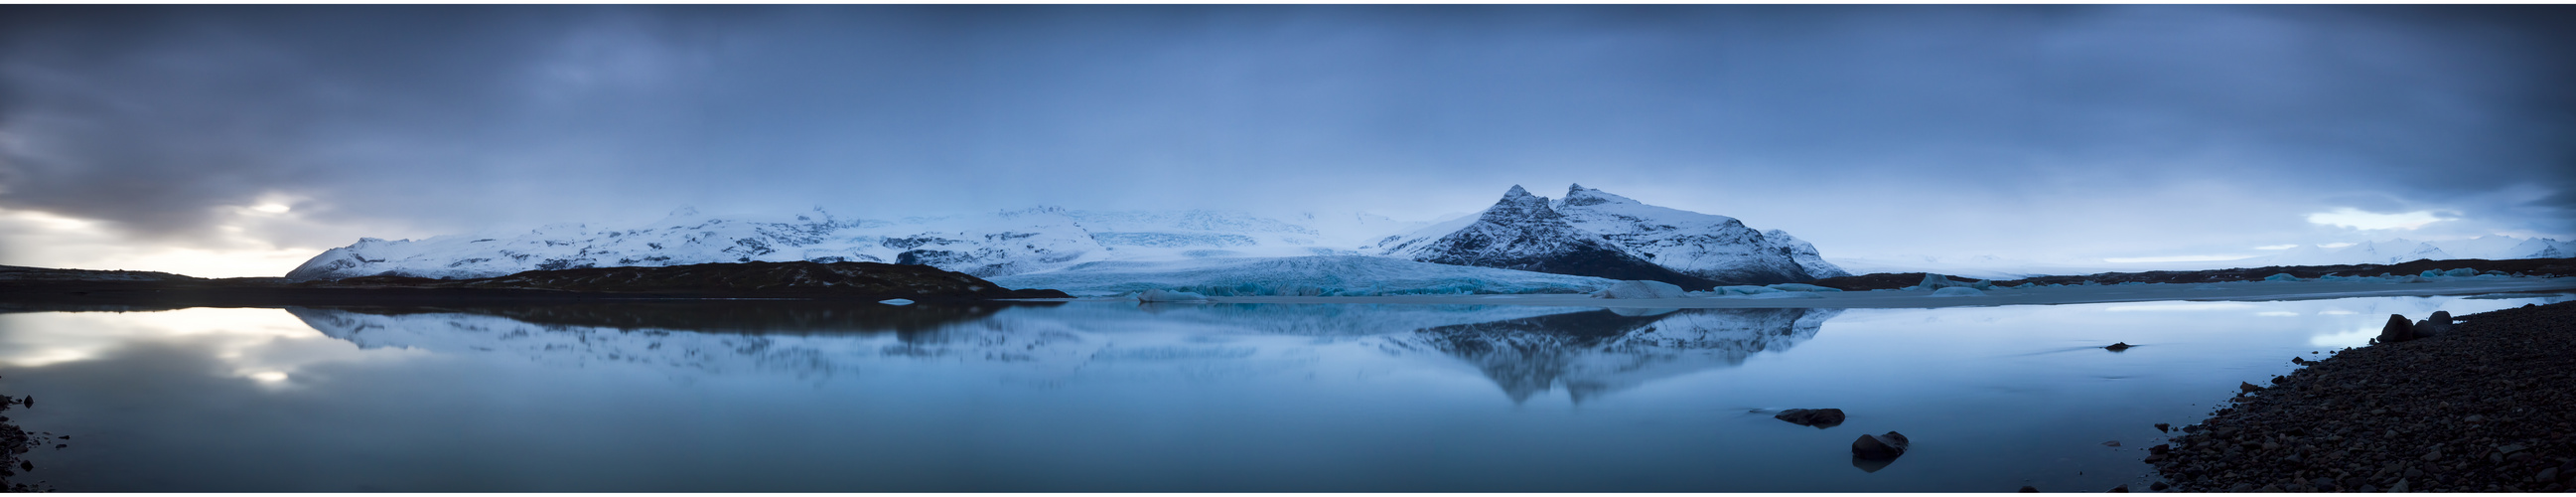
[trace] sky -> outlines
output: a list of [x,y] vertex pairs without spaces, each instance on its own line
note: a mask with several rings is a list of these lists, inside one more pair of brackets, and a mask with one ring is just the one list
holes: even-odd
[[862,218],[1026,208],[1362,211],[1419,220],[1485,208],[1513,184],[1553,197],[1575,182],[1662,206],[1737,217],[1755,228],[1789,230],[1832,257],[2201,258],[2262,255],[2277,245],[2490,235],[2576,238],[2576,40],[2572,6],[507,6],[40,6],[0,5],[0,265],[156,270],[203,276],[277,276],[318,252],[366,237],[412,238],[573,222],[635,225],[687,205],[706,212],[787,213],[818,206]]

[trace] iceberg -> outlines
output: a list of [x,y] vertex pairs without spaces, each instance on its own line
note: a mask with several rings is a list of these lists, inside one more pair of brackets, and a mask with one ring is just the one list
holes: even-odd
[[1688,293],[1678,286],[1658,281],[1631,280],[1617,282],[1604,289],[1590,294],[1594,298],[1621,299],[1650,299],[1683,298],[1689,297]]
[[1945,275],[1926,273],[1922,282],[1915,286],[1904,288],[1908,290],[1937,290],[1946,288],[1961,287],[1972,288],[1981,290],[1992,288],[1992,283],[1988,281],[1962,282],[1948,279]]
[[1788,292],[1842,292],[1843,290],[1835,288],[1799,283],[1786,283],[1780,284],[1769,285],[1765,288]]
[[898,298],[896,299],[890,299],[879,301],[879,303],[883,304],[901,306],[915,303],[915,301]]
[[2287,273],[2278,273],[2264,278],[2261,281],[2288,281],[2292,282],[2301,281],[2301,279]]
[[1985,296],[1986,293],[1975,288],[1963,287],[1951,287],[1947,288],[1943,288],[1933,291],[1930,296],[1937,297],[1956,297]]

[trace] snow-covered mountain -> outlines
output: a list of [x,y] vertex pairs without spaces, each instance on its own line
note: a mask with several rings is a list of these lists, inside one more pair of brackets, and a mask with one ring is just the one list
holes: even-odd
[[1710,288],[1719,283],[1663,267],[1627,251],[1622,245],[1596,233],[1578,228],[1549,205],[1549,200],[1515,185],[1497,202],[1459,229],[1447,233],[1417,232],[1413,237],[1382,245],[1379,255],[1439,264],[1496,268],[1628,280],[1662,281],[1695,290]]
[[1658,265],[1709,280],[1741,284],[1769,284],[1797,282],[1850,275],[1835,265],[1824,261],[1813,246],[1780,230],[1756,231],[1734,218],[1648,205],[1632,199],[1572,184],[1566,196],[1552,206],[1576,228],[1599,234]]
[[1840,268],[1824,260],[1812,245],[1782,231],[1758,232],[1734,218],[1655,206],[1578,184],[1571,186],[1565,199],[1553,203],[1514,185],[1497,203],[1478,215],[1433,225],[1409,234],[1384,238],[1369,247],[1378,255],[1445,264],[1503,268],[1628,280],[1657,280],[1690,288],[1705,288],[1714,284],[1775,284],[1849,275]]

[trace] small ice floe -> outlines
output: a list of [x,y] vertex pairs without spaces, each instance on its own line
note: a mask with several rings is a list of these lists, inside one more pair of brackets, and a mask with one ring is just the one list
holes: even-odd
[[1591,294],[1591,298],[1622,299],[1648,299],[1685,298],[1690,295],[1678,286],[1664,282],[1631,280],[1617,282],[1604,289]]
[[1768,285],[1766,288],[1774,290],[1790,292],[1841,292],[1844,290],[1834,288],[1808,284],[1793,283],[1778,284]]
[[2287,273],[2278,273],[2261,279],[2264,281],[2285,281],[2292,282],[2301,281],[2301,279]]
[[897,305],[895,306],[909,305],[915,303],[915,301],[907,299],[897,298],[895,299],[890,299],[879,301],[878,303],[889,305]]
[[1208,298],[1204,295],[1190,292],[1169,291],[1157,289],[1151,289],[1135,294],[1136,301],[1150,303],[1190,303],[1207,302]]

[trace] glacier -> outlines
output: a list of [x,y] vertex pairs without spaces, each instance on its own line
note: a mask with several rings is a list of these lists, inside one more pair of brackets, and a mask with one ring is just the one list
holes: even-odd
[[1276,258],[1204,258],[1169,261],[1110,261],[1088,262],[1052,271],[989,278],[995,283],[1010,288],[1049,288],[1080,296],[1113,296],[1156,290],[1188,292],[1216,296],[1369,296],[1378,295],[1587,293],[1608,287],[1615,280],[1499,269],[1448,265],[1364,256],[1308,256]]

